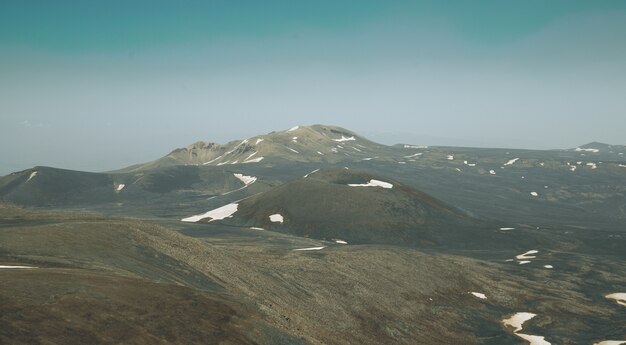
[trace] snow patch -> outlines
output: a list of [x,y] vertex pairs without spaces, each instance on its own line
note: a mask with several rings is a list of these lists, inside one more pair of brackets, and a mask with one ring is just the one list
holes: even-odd
[[454,160],[454,156],[452,155],[447,155],[447,159],[450,160]]
[[626,293],[614,293],[604,296],[609,299],[613,299],[619,304],[626,307]]
[[293,149],[289,147],[285,147],[295,153],[299,153],[298,154],[300,153],[294,149]]
[[607,341],[603,341],[596,343],[592,344],[594,345],[619,345],[626,344],[626,340],[605,340]]
[[226,218],[230,218],[238,209],[238,203],[232,203],[227,205],[226,205],[199,215],[196,215],[182,219],[183,222],[196,222],[208,218],[212,218],[208,221],[221,220]]
[[258,227],[250,227],[251,230],[258,230],[260,231],[265,230],[265,229]]
[[516,229],[513,227],[502,227],[498,229],[502,231],[508,231]]
[[579,152],[583,151],[588,152],[598,153],[599,151],[599,149],[589,148],[582,148],[578,147],[574,149],[576,150],[575,151]]
[[404,158],[414,158],[419,156],[423,154],[424,153],[419,152],[421,153],[417,153],[412,155],[404,156]]
[[554,267],[551,265],[544,265],[543,267],[548,269],[552,269]]
[[487,299],[486,295],[482,293],[478,292],[469,292],[469,293],[478,298],[483,299]]
[[424,145],[412,145],[404,144],[404,148],[422,149],[428,148],[428,146]]
[[339,139],[333,139],[334,141],[339,142],[352,141],[357,140],[353,137],[355,136],[347,137],[346,137],[342,135],[343,136]]
[[336,243],[341,244],[347,244],[349,243],[343,240],[335,240]]
[[381,181],[373,179],[371,179],[368,183],[364,184],[348,184],[348,186],[355,187],[380,187],[389,189],[393,187],[394,186],[390,183]]
[[246,176],[242,174],[238,173],[234,173],[233,175],[247,186],[248,185],[254,183],[257,179],[257,177],[250,176]]
[[532,345],[551,345],[551,343],[547,342],[543,336],[531,335],[519,333],[522,329],[523,324],[527,321],[535,317],[536,314],[525,312],[521,312],[515,314],[509,318],[502,320],[503,324],[507,327],[513,327],[514,329],[513,333],[517,336],[523,339],[528,341]]
[[117,184],[116,191],[120,192],[118,191],[121,191],[125,186],[125,184],[119,184],[118,186]]
[[587,165],[585,166],[589,166],[592,169],[596,169],[597,167],[596,163],[590,162],[585,164]]
[[496,174],[495,170],[491,170],[488,172],[492,175],[496,175]]
[[265,158],[263,157],[259,157],[255,158],[251,160],[247,160],[242,163],[257,163],[263,160]]
[[31,266],[13,265],[0,265],[0,269],[31,269],[36,268],[38,267]]
[[37,176],[38,172],[37,171],[33,171],[29,176],[29,177],[26,182],[30,181],[30,180],[36,176]]
[[505,166],[514,164],[518,159],[519,161],[519,158],[515,158],[513,159],[512,159],[508,161],[504,164]]
[[531,259],[535,259],[537,257],[530,254],[536,254],[539,252],[536,250],[529,250],[527,252],[516,256],[516,259],[521,260]]
[[312,247],[306,248],[294,249],[294,251],[311,251],[320,250],[326,247],[322,246],[319,246],[321,247]]
[[539,196],[538,195],[538,193],[533,191],[534,192],[530,192],[530,196],[531,195],[535,197]]
[[303,178],[307,178],[309,175],[313,174],[321,169],[318,169],[320,168],[316,169],[310,172],[303,176]]
[[283,216],[280,214],[273,214],[269,216],[270,221],[273,222],[277,222],[282,224],[284,220]]
[[262,138],[258,138],[255,143],[255,145],[257,145],[261,142],[265,140]]
[[287,130],[285,131],[287,132],[291,132],[296,130],[299,129],[299,126],[295,126]]

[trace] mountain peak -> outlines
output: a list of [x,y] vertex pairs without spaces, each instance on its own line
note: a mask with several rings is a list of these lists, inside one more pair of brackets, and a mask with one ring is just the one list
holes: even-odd
[[357,161],[381,155],[388,147],[373,142],[347,129],[336,126],[317,124],[305,126],[299,125],[286,129],[223,144],[201,141],[196,142],[185,147],[176,149],[161,159],[141,165],[131,167],[133,171],[160,166],[183,165],[214,165],[255,163],[272,161],[315,162],[336,163],[344,161]]

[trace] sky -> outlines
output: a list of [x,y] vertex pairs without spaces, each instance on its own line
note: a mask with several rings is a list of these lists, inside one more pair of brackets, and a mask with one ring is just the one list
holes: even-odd
[[626,145],[626,1],[527,0],[461,1],[371,1],[365,0],[265,1],[116,1],[37,1],[0,1],[0,175],[40,165],[91,171],[106,171],[159,158],[174,149],[201,140],[222,143],[299,125],[322,124],[341,126],[385,144],[399,143],[545,149],[574,147],[593,141]]

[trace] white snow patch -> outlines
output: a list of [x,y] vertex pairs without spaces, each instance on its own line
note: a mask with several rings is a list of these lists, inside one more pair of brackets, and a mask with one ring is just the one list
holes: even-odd
[[420,149],[424,149],[429,147],[425,145],[412,145],[404,144],[404,148],[409,148]]
[[624,164],[620,164],[617,166],[626,168],[626,165]]
[[294,249],[294,251],[311,251],[320,250],[326,247],[322,246],[319,246],[321,247],[312,247],[306,248]]
[[372,159],[373,158],[364,158],[361,160],[366,161],[368,161]]
[[36,176],[37,176],[38,172],[37,171],[33,171],[29,176],[29,177],[26,182],[30,181],[30,180]]
[[125,184],[120,184],[116,187],[116,191],[121,191],[125,186]]
[[403,161],[401,161],[397,163],[401,164],[405,164],[407,163]]
[[36,268],[38,267],[31,266],[13,265],[0,265],[0,269],[31,269]]
[[243,160],[245,161],[249,160],[251,158],[259,152],[255,152],[251,154],[246,158]]
[[626,307],[626,293],[614,293],[604,296],[609,299],[613,299],[619,304]]
[[551,265],[544,265],[543,267],[548,269],[552,269],[554,267]]
[[476,163],[468,163],[470,164],[466,164],[471,167],[475,167],[476,165]]
[[206,218],[211,218],[210,221],[216,220],[220,220],[226,218],[230,218],[237,211],[238,207],[238,203],[232,203],[227,205],[226,205],[199,215],[196,215],[182,219],[183,222],[197,222]]
[[502,227],[498,229],[502,231],[508,231],[516,229],[513,227]]
[[222,166],[220,165],[228,164],[228,161],[225,162],[219,163],[218,162],[217,166]]
[[456,171],[461,172],[461,169],[457,168],[455,168]]
[[585,164],[587,165],[586,166],[592,167],[590,168],[592,169],[596,169],[597,167],[596,163],[590,162]]
[[251,230],[258,230],[260,231],[265,230],[265,229],[258,227],[250,227]]
[[238,160],[236,160],[231,163],[229,164],[237,164],[238,162]]
[[324,155],[322,152],[318,151],[316,152],[320,155]]
[[599,151],[599,149],[589,148],[582,148],[578,147],[574,149],[576,150],[575,151],[579,152],[583,151],[588,152],[598,153]]
[[491,170],[488,172],[492,175],[496,175],[496,174],[495,170]]
[[536,315],[537,314],[526,312],[518,312],[509,318],[502,321],[505,326],[509,326],[514,328],[514,333],[516,333],[522,330],[523,323],[535,317]]
[[404,158],[413,158],[421,155],[424,153],[419,152],[421,153],[417,153],[412,155],[404,156]]
[[530,196],[531,195],[535,197],[539,196],[538,195],[538,193],[533,191],[534,192],[530,192]]
[[359,152],[363,152],[361,150],[355,147],[352,147],[353,149]]
[[469,293],[478,298],[483,299],[487,299],[486,295],[482,293],[478,292],[469,292]]
[[255,145],[257,145],[261,142],[265,140],[262,138],[258,138],[255,143]]
[[569,167],[570,171],[574,172],[575,171],[577,167],[574,165],[573,165]]
[[263,157],[259,157],[249,160],[244,161],[243,163],[256,163],[261,161],[265,158]]
[[450,160],[454,160],[454,156],[452,155],[447,155],[447,159]]
[[331,151],[335,153],[339,152],[338,151],[337,148],[331,148]]
[[527,321],[535,317],[537,315],[532,313],[526,312],[521,312],[515,314],[509,318],[502,320],[503,324],[507,327],[513,327],[514,329],[513,333],[517,336],[523,339],[528,341],[532,345],[551,345],[551,343],[547,342],[544,336],[530,335],[519,333],[522,329],[523,324]]
[[321,169],[318,169],[320,168],[316,169],[310,172],[303,176],[303,178],[307,178],[309,175],[313,174]]
[[207,162],[203,163],[203,165],[207,165],[212,163],[218,160],[224,156],[225,155],[221,155],[217,157],[212,160],[211,160]]
[[531,259],[535,259],[537,257],[530,254],[536,254],[539,252],[536,250],[529,250],[527,252],[516,256],[516,259],[521,260]]
[[603,341],[596,343],[592,344],[594,345],[619,345],[626,344],[626,340],[605,340],[607,341]]
[[522,260],[524,261],[519,261],[519,265],[522,265],[527,264],[532,262],[528,260],[527,260]]
[[348,184],[348,186],[355,187],[380,187],[389,189],[393,187],[394,186],[390,183],[381,181],[373,179],[371,179],[368,183],[364,184]]
[[285,147],[295,153],[300,153],[294,149],[293,149],[289,147]]
[[349,243],[343,240],[335,240],[336,243],[341,244],[347,244]]
[[273,222],[277,222],[282,224],[284,220],[283,216],[280,214],[273,214],[269,216],[270,221]]
[[333,139],[334,141],[339,142],[352,141],[357,140],[353,137],[355,136],[347,137],[346,137],[342,135],[343,136],[339,139]]
[[248,185],[254,183],[257,179],[257,177],[251,176],[246,176],[242,174],[238,173],[234,173],[233,175],[247,186]]
[[508,161],[504,164],[505,166],[514,164],[518,159],[519,161],[519,158],[515,158],[513,159],[512,159]]
[[287,132],[291,132],[296,130],[299,129],[299,126],[295,126],[291,128],[286,131]]

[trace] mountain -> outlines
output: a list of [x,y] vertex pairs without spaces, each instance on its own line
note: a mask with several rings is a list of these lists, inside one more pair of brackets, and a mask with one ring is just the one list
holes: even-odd
[[200,141],[183,148],[176,149],[164,157],[151,162],[132,166],[121,170],[122,172],[139,171],[157,167],[177,165],[190,165],[219,166],[229,164],[269,163],[286,162],[303,163],[307,162],[324,163],[336,163],[346,161],[357,161],[365,159],[371,159],[376,156],[387,156],[389,147],[368,140],[351,131],[339,127],[320,125],[311,126],[298,126],[285,130],[252,137],[241,141],[232,141],[224,145]]
[[[448,243],[453,238],[460,243],[465,244],[479,238],[484,245],[484,237],[490,237],[494,228],[489,229],[487,223],[442,202],[425,193],[421,192],[385,177],[344,169],[326,170],[313,171],[304,178],[283,184],[267,191],[242,200],[236,204],[237,210],[230,216],[220,221],[227,224],[262,228],[295,235],[331,241],[346,241],[352,244],[364,244],[369,243],[407,245],[442,245]],[[206,217],[198,221],[213,221],[213,217]]]
[[[343,128],[318,125],[294,128],[221,145],[198,142],[155,161],[112,172],[89,173],[40,166],[0,177],[0,199],[26,208],[0,204],[0,343],[21,344],[42,343],[89,344],[126,343],[147,344],[457,344],[514,345],[522,339],[542,339],[552,344],[599,343],[607,339],[623,339],[626,320],[622,305],[611,298],[625,292],[626,161],[617,146],[584,145],[578,150],[531,150],[377,144]],[[509,325],[521,316],[529,318],[522,333]]]

